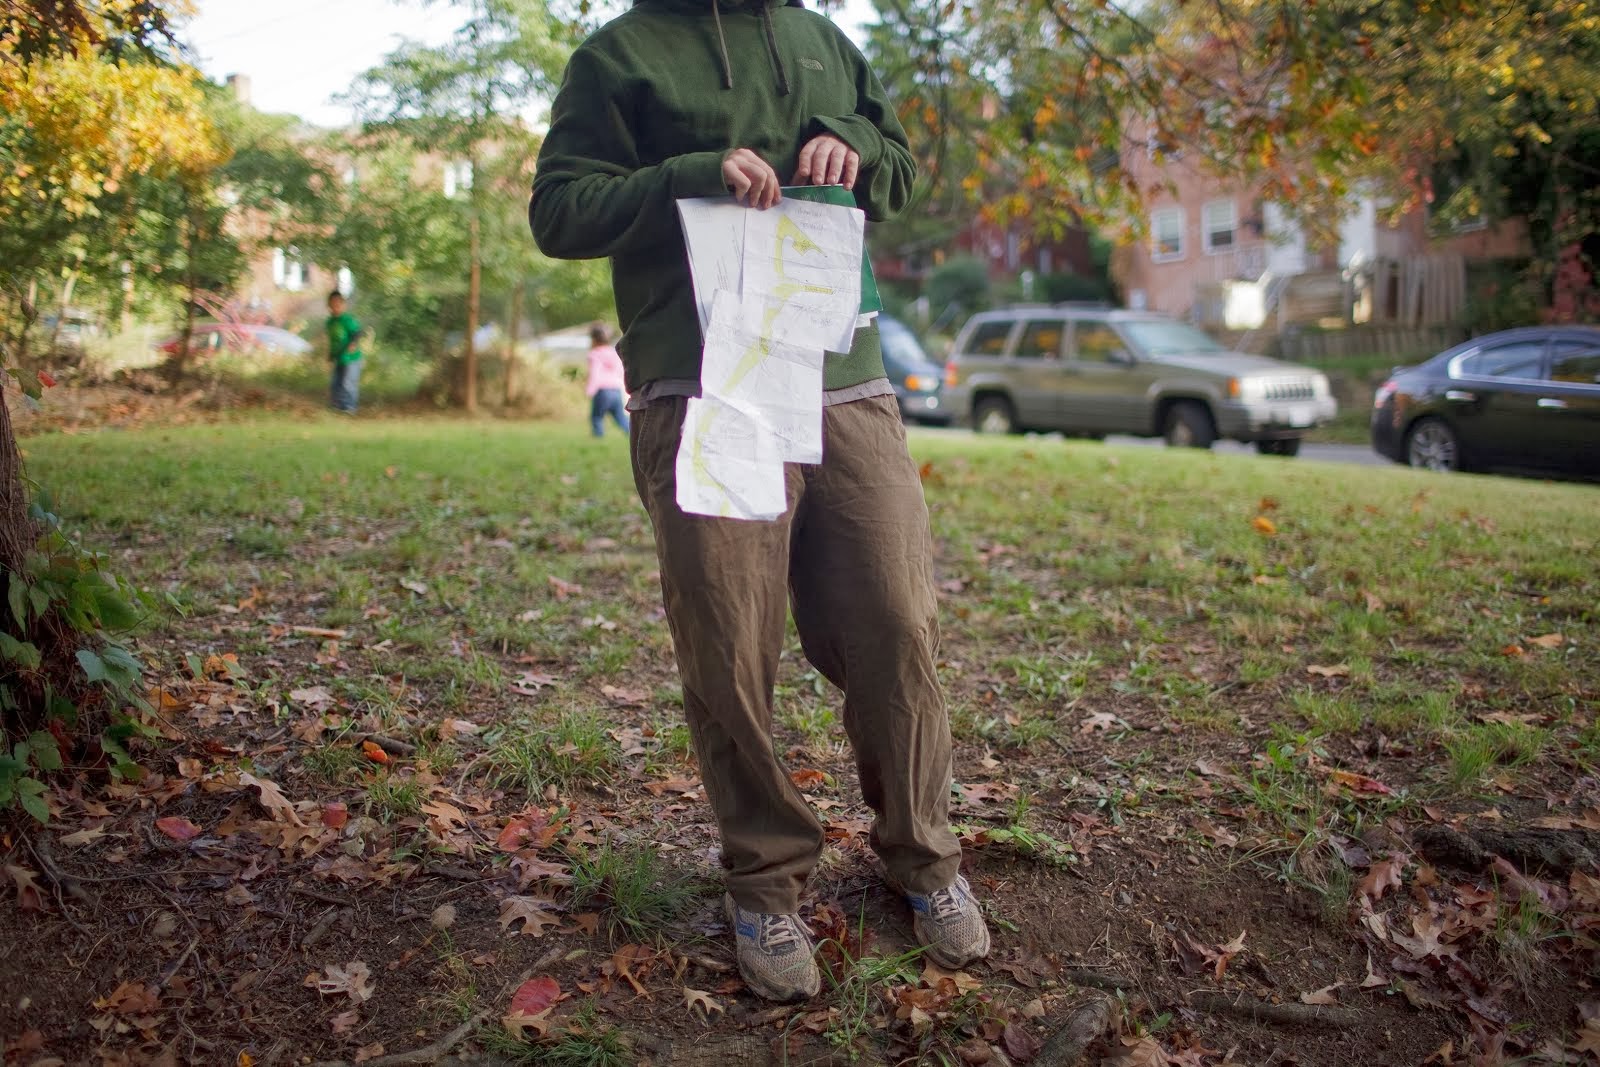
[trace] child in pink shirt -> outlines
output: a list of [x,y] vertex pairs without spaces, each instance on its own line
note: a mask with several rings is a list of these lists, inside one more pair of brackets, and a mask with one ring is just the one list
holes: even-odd
[[623,433],[628,433],[629,422],[624,405],[625,371],[620,356],[610,342],[610,330],[604,323],[596,322],[590,327],[591,347],[587,356],[587,378],[586,393],[591,399],[591,426],[594,437],[602,437],[605,417],[609,414]]

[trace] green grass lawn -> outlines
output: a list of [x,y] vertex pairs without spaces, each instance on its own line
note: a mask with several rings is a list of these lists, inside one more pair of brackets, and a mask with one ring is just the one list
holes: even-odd
[[[958,782],[989,782],[987,795],[964,788],[958,813],[973,843],[1036,859],[1105,856],[1085,827],[1126,827],[1132,853],[1161,850],[1167,898],[1192,883],[1313,893],[1345,944],[1367,936],[1351,917],[1357,878],[1329,843],[1424,815],[1503,809],[1509,821],[1582,807],[1577,783],[1600,768],[1600,544],[1600,491],[1593,487],[1046,440],[912,434],[934,523]],[[438,794],[502,820],[531,802],[583,796],[617,814],[663,800],[639,785],[693,774],[647,520],[634,495],[624,440],[590,440],[583,424],[317,419],[29,438],[27,462],[89,544],[169,605],[140,635],[155,671],[177,674],[213,655],[236,654],[248,708],[223,729],[282,727],[260,763],[294,797],[344,796],[377,823],[422,835],[422,805]],[[572,851],[573,894],[608,902],[602,930],[639,930],[709,892],[662,879],[648,841],[655,816],[618,854]],[[790,639],[774,708],[780,751],[823,771],[824,792],[851,773],[832,696]],[[341,731],[355,725],[416,745],[418,766],[371,770]],[[1277,968],[1295,968],[1303,922],[1260,918],[1250,944]],[[1104,924],[1158,908],[1105,896]],[[480,936],[464,922],[451,933],[470,955],[473,936],[501,939],[491,908]],[[995,907],[1015,917],[1034,897],[1020,888]],[[332,706],[345,726],[304,729]],[[1308,1063],[1349,1062],[1341,1051],[1312,1051]],[[1310,991],[1334,979],[1307,973],[1294,988]]]

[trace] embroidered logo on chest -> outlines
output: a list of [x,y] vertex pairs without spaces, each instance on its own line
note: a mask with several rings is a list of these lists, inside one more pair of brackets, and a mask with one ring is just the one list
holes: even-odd
[[819,60],[808,58],[802,58],[800,61],[801,66],[807,69],[820,72],[825,69],[823,63]]

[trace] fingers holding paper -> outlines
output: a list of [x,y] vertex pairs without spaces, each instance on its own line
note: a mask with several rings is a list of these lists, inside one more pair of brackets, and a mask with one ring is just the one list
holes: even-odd
[[781,197],[781,184],[777,174],[769,164],[751,149],[740,148],[730,152],[723,158],[722,171],[724,182],[739,202],[748,207],[763,209],[776,205]]
[[809,141],[801,150],[796,173],[792,185],[841,185],[852,189],[859,173],[860,155],[842,140],[830,134],[822,134]]

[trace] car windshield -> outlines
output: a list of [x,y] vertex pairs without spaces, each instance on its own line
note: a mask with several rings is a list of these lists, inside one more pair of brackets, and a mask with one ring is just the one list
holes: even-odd
[[899,321],[885,317],[880,317],[879,327],[881,342],[886,355],[904,365],[911,366],[930,364],[930,360],[914,333]]
[[1189,353],[1202,354],[1224,353],[1228,350],[1200,330],[1182,323],[1154,320],[1123,322],[1119,324],[1123,332],[1136,349],[1150,357]]

